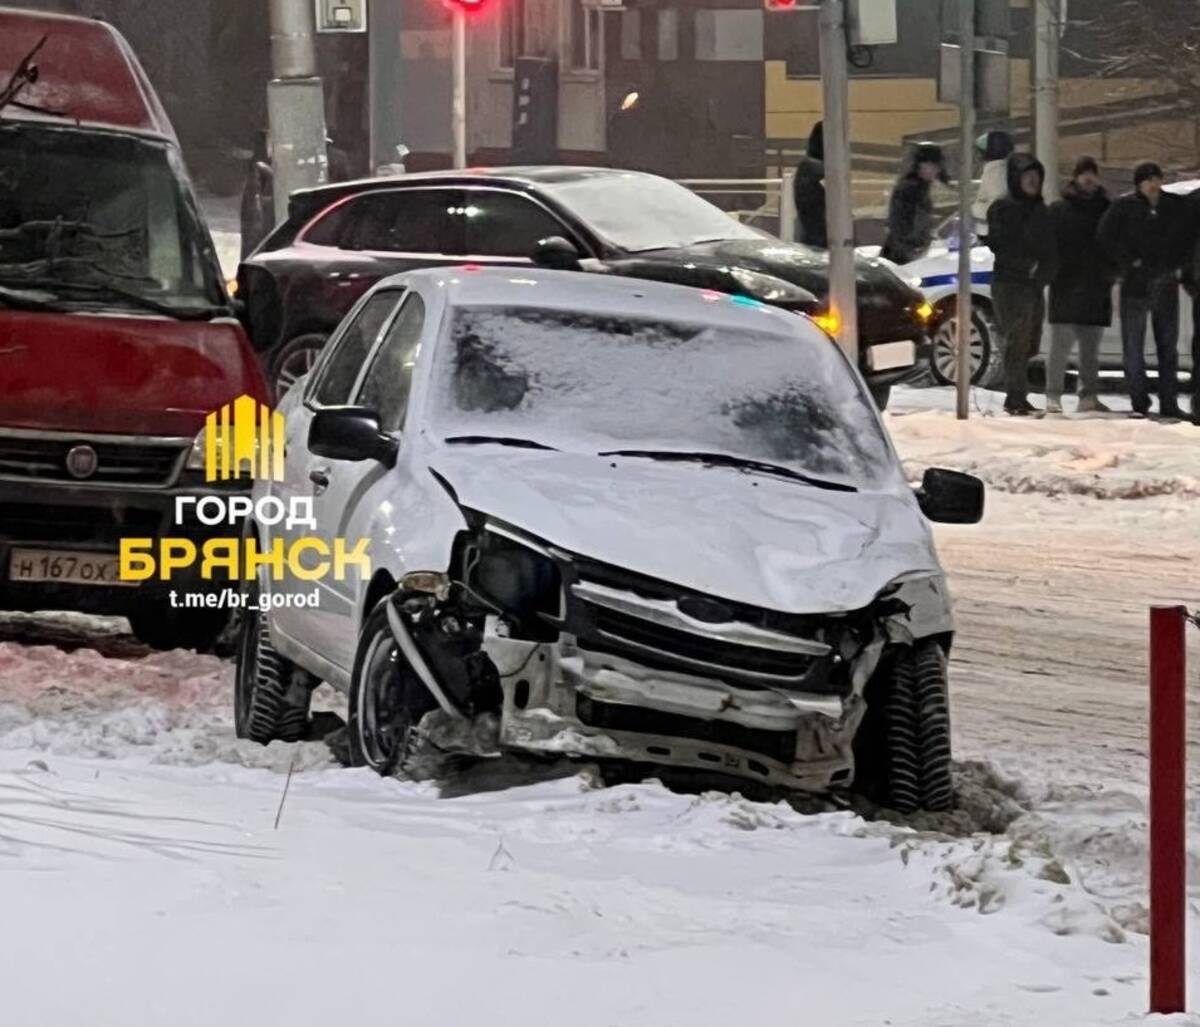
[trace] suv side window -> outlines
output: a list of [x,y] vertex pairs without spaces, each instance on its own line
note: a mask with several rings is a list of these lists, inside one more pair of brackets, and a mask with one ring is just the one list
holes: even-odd
[[347,234],[354,222],[354,214],[355,200],[351,199],[334,205],[326,210],[304,233],[301,242],[315,245],[344,248]]
[[371,297],[337,339],[320,372],[320,376],[311,395],[314,402],[322,406],[346,404],[363,364],[395,308],[404,295],[403,291],[387,290]]
[[520,258],[532,258],[539,241],[552,236],[572,237],[570,231],[554,216],[533,200],[520,194],[491,190],[467,191],[465,200],[466,250],[469,255]]
[[367,193],[353,200],[345,230],[340,233],[338,245],[344,249],[399,253],[416,253],[438,255],[462,255],[464,251],[460,209],[463,195],[458,189],[409,189]]
[[377,412],[380,417],[381,429],[386,432],[398,431],[403,425],[412,385],[413,373],[419,354],[422,335],[426,319],[426,307],[420,295],[411,292],[391,325],[368,370],[358,397],[358,404]]

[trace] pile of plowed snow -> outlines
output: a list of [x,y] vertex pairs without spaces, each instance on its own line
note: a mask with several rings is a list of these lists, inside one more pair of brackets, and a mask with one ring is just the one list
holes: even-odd
[[1103,499],[1135,499],[1156,496],[1174,496],[1190,500],[1200,496],[1200,430],[1190,424],[1131,420],[1122,416],[1020,419],[974,414],[970,420],[960,423],[950,411],[898,411],[887,416],[888,427],[911,478],[917,480],[928,466],[941,466],[976,474],[994,489],[1017,493],[1038,493],[1051,496],[1080,495]]

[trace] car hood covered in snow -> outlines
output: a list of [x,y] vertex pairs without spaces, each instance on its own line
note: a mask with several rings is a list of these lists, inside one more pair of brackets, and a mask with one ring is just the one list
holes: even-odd
[[451,486],[460,504],[577,554],[724,599],[791,613],[824,613],[862,609],[897,577],[941,574],[928,529],[914,497],[886,492],[840,492],[724,467],[558,452],[526,452],[491,445],[432,453],[429,466]]

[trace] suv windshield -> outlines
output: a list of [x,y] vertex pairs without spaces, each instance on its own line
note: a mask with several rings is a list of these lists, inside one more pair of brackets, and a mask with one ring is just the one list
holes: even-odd
[[771,334],[743,329],[535,308],[469,307],[457,309],[435,359],[432,426],[440,439],[504,439],[588,454],[620,452],[660,459],[710,455],[712,464],[744,462],[748,471],[781,470],[861,487],[882,486],[897,474],[895,461],[868,397],[837,348],[815,333]]
[[110,133],[11,125],[0,130],[0,303],[34,297],[43,305],[129,309],[187,316],[202,316],[224,310],[225,301],[206,235],[185,193],[166,146]]
[[543,191],[585,223],[603,239],[629,252],[638,252],[687,246],[703,242],[732,239],[762,239],[764,234],[743,224],[685,187],[662,177],[632,172],[622,173],[603,172],[543,186]]

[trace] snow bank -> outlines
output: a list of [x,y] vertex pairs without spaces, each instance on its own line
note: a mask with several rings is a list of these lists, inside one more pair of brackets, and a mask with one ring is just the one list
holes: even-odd
[[974,414],[968,422],[960,422],[948,411],[900,411],[887,415],[887,424],[910,477],[916,480],[928,466],[943,466],[979,475],[991,488],[1016,493],[1038,493],[1051,496],[1078,495],[1104,499],[1133,499],[1157,496],[1174,496],[1191,499],[1200,496],[1200,429],[1187,423],[1167,424],[1114,417],[1040,419],[1016,419]]

